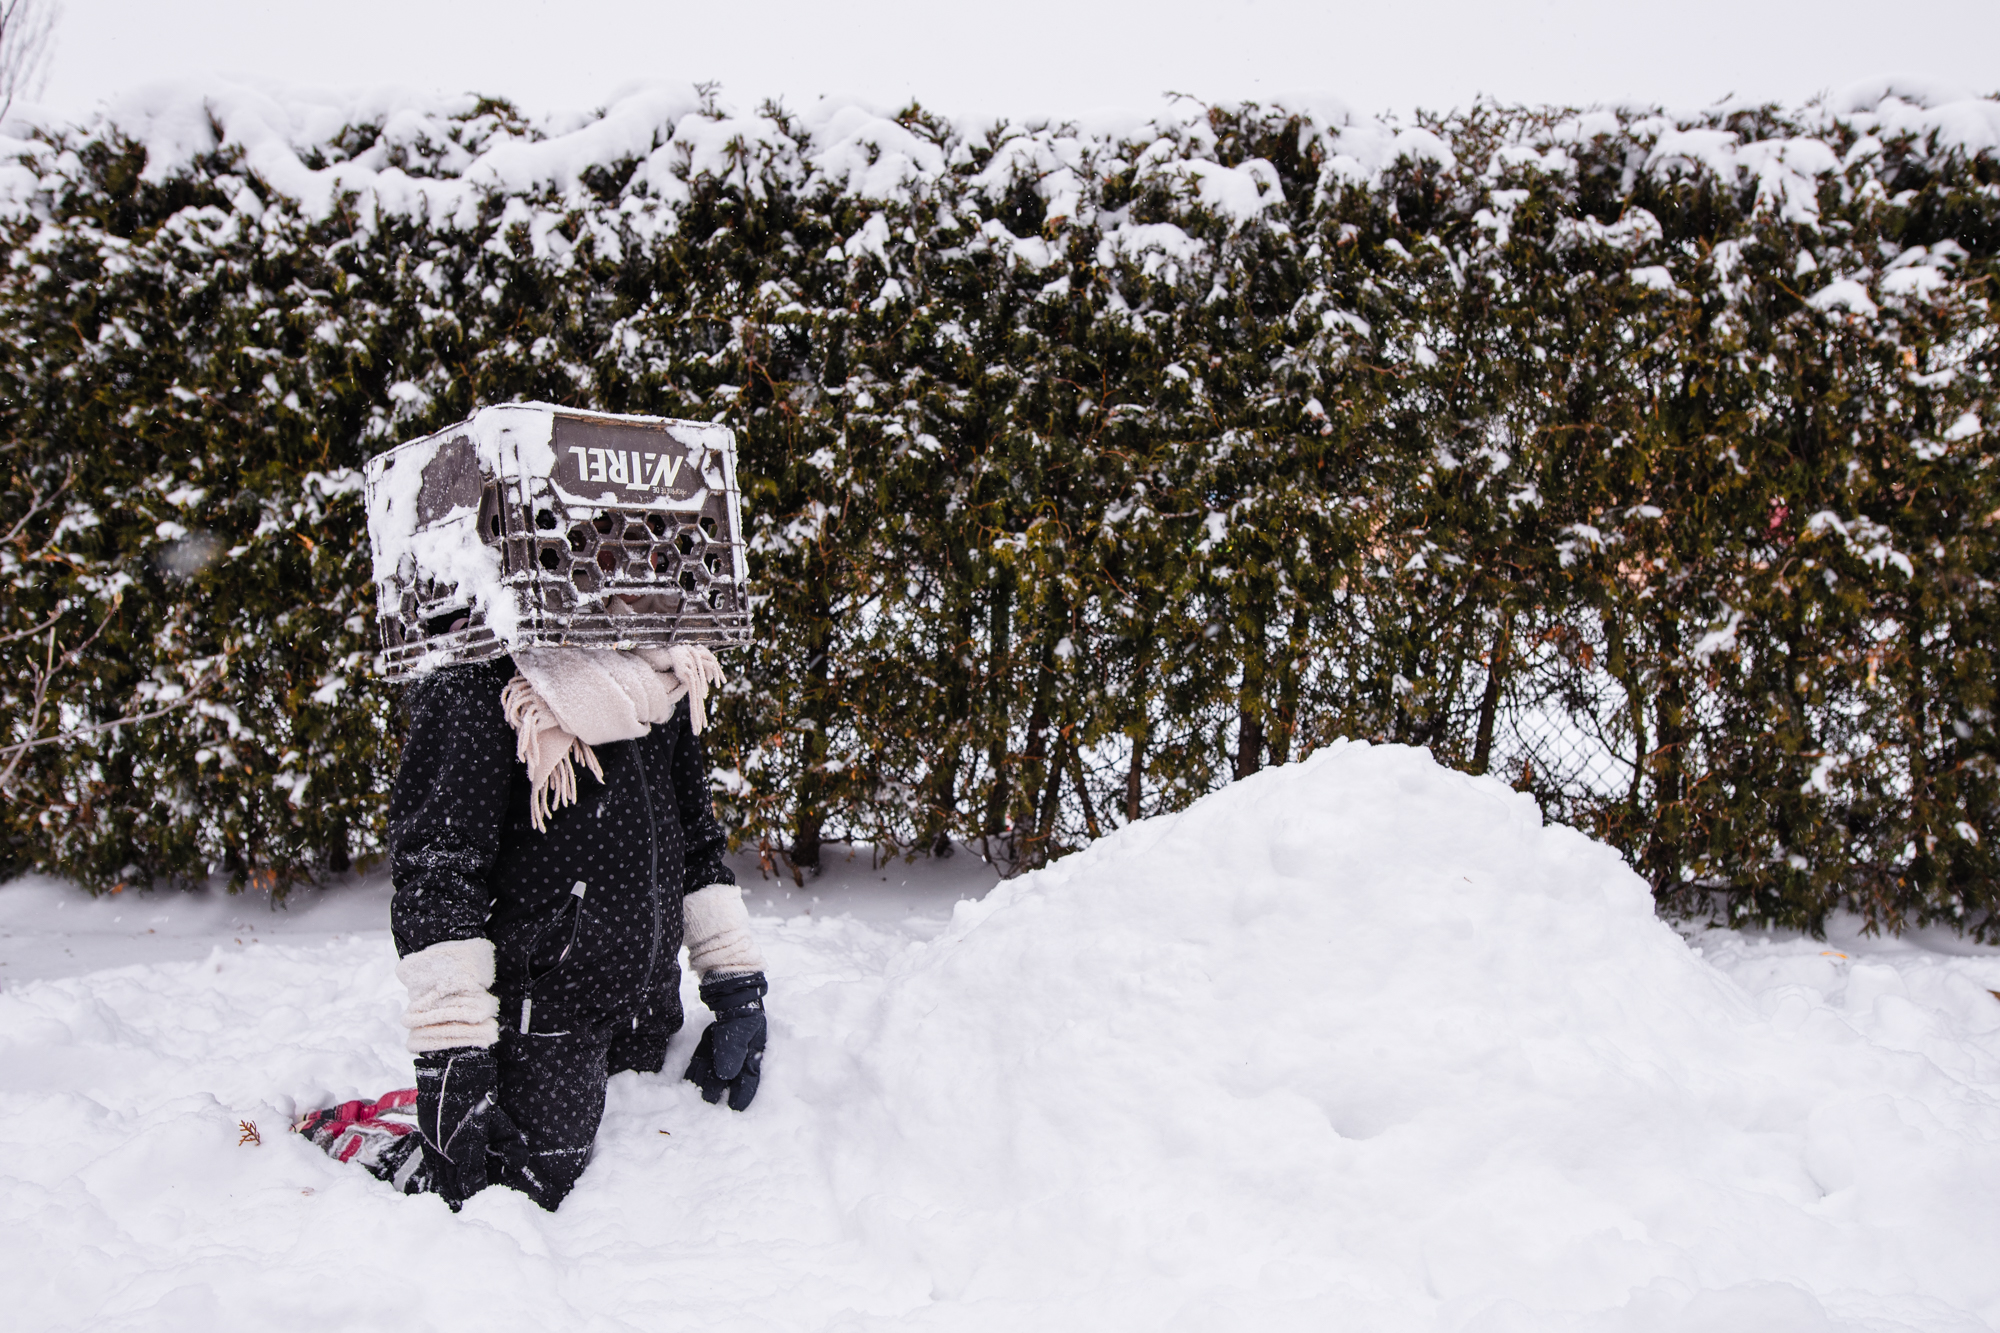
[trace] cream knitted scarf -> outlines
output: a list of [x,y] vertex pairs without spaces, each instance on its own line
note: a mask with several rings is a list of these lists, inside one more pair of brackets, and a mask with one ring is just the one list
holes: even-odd
[[531,782],[531,824],[543,832],[549,815],[577,799],[575,763],[579,762],[601,781],[604,774],[591,746],[640,737],[655,723],[669,721],[683,695],[689,699],[692,730],[699,735],[707,725],[705,703],[709,688],[725,679],[721,666],[708,647],[677,644],[669,648],[626,651],[561,648],[521,649],[512,656],[519,672],[504,689],[501,700],[504,715],[517,734],[517,755],[527,768]]

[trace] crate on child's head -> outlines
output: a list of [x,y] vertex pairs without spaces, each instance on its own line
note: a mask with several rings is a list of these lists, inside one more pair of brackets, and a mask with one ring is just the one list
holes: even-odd
[[384,676],[405,680],[441,666],[489,659],[529,645],[628,648],[695,643],[717,648],[749,642],[750,614],[732,431],[709,423],[595,413],[535,403],[484,408],[459,424],[388,450],[366,464],[366,495]]

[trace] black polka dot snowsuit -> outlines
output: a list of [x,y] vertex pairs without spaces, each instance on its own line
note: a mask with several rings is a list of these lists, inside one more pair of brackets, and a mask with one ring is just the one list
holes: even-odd
[[499,699],[516,669],[506,659],[440,670],[408,687],[409,735],[391,796],[389,845],[395,890],[391,922],[399,955],[448,940],[488,937],[495,946],[501,1105],[529,1137],[544,1206],[553,1206],[581,1173],[601,1115],[609,1068],[659,1068],[667,1038],[681,1025],[679,954],[684,893],[735,879],[722,860],[727,838],[713,814],[703,747],[690,728],[688,702],[641,738],[594,747],[604,781],[577,766],[578,801],[553,813],[540,833],[529,823],[530,784]]

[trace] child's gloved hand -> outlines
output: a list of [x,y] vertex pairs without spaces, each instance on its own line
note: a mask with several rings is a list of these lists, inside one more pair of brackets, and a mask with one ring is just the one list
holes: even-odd
[[702,1034],[684,1077],[700,1086],[704,1100],[714,1105],[727,1090],[731,1109],[741,1111],[750,1106],[758,1087],[767,1033],[766,1019],[761,1001],[768,988],[762,971],[704,980],[699,989],[702,1000],[713,1012],[716,1018]]
[[454,1212],[467,1198],[487,1187],[491,1153],[517,1170],[526,1169],[528,1154],[525,1138],[495,1100],[497,1065],[491,1049],[465,1047],[421,1054],[416,1059],[418,1128],[421,1135],[429,1190],[442,1196]]

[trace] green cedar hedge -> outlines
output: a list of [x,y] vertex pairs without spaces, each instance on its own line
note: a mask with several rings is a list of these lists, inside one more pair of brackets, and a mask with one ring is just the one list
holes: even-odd
[[1995,746],[1995,254],[2000,245],[2000,105],[1876,95],[1840,103],[1665,113],[1478,108],[1403,125],[1275,107],[1182,104],[1143,128],[955,124],[915,108],[884,117],[844,103],[742,114],[646,93],[568,127],[527,122],[504,103],[289,109],[227,91],[0,144],[0,409],[5,411],[0,673],[5,874],[39,866],[102,888],[216,874],[276,888],[378,852],[399,737],[394,696],[370,675],[371,599],[355,467],[383,446],[515,397],[727,421],[740,433],[760,644],[737,662],[713,746],[727,819],[776,864],[814,866],[829,839],[914,851],[968,843],[1011,870],[1345,736],[1426,746],[1443,762],[1499,775],[1630,856],[1668,910],[1815,927],[1842,905],[1887,929],[1936,920],[1989,937],[2000,931]]

